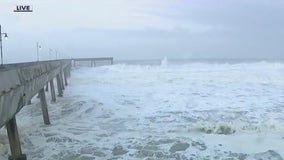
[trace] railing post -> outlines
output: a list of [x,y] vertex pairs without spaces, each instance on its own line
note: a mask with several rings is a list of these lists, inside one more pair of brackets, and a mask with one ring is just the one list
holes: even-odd
[[53,79],[51,79],[50,82],[51,98],[51,101],[54,102],[56,102],[56,99],[54,86]]
[[10,155],[9,160],[25,160],[27,159],[25,154],[22,154],[20,141],[17,126],[16,119],[15,115],[13,118],[6,123],[7,132],[10,146],[11,153],[11,157]]
[[40,89],[39,93],[41,104],[43,115],[44,124],[49,125],[50,123],[48,112],[46,100],[45,95],[44,88]]
[[60,77],[58,73],[56,77],[57,82],[58,94],[59,97],[63,97],[63,93],[61,85],[63,84],[60,82]]

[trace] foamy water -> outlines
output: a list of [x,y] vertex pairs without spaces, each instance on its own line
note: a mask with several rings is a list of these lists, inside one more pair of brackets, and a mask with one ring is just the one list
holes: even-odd
[[[281,159],[284,155],[284,63],[279,63],[257,62],[258,63],[218,64],[195,63],[178,65],[169,64],[165,59],[162,65],[130,65],[122,64],[93,68],[78,68],[74,70],[68,86],[65,90],[63,98],[59,98],[57,103],[49,104],[48,108],[52,126],[43,125],[41,110],[39,100],[35,98],[30,106],[25,107],[17,116],[23,151],[31,160],[46,159],[50,160],[57,159],[67,160],[72,159],[158,159],[254,159],[264,158]],[[9,147],[5,130],[3,127],[0,131],[0,159],[7,159],[9,152]]]

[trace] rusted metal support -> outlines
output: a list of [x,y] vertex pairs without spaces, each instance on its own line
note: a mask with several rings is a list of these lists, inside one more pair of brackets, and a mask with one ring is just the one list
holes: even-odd
[[7,132],[10,146],[11,153],[11,157],[10,155],[9,160],[25,160],[27,159],[25,154],[22,154],[21,146],[18,132],[16,120],[16,119],[15,115],[13,118],[6,123]]
[[44,88],[40,89],[39,93],[41,104],[43,115],[44,124],[49,125],[50,123],[48,112],[46,100],[45,95]]
[[56,99],[54,85],[53,80],[54,79],[50,80],[49,84],[50,83],[51,96],[51,100],[52,102],[56,102]]
[[57,74],[56,78],[57,82],[58,94],[59,97],[63,97],[63,93],[61,85],[63,84],[61,83],[59,74]]

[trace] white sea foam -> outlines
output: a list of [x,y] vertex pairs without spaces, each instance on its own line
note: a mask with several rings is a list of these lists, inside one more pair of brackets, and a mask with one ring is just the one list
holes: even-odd
[[[135,65],[120,64],[93,68],[82,68],[74,70],[68,86],[64,92],[64,97],[58,99],[58,103],[51,103],[48,108],[52,125],[48,126],[43,125],[40,107],[38,98],[33,99],[33,104],[24,108],[17,116],[23,151],[27,154],[29,159],[107,159],[115,157],[119,159],[186,159],[191,157],[195,159],[219,159],[232,157],[238,159],[244,158],[253,159],[260,156],[277,157],[277,153],[284,157],[284,72],[284,64],[263,62],[254,63],[220,64],[195,63],[178,65],[167,62],[167,65]],[[8,156],[9,147],[4,128],[0,132],[0,159]]]

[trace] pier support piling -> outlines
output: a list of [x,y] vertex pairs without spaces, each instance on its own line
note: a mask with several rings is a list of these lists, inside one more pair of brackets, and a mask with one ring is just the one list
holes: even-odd
[[48,112],[46,100],[45,95],[44,88],[40,89],[39,93],[41,104],[43,115],[44,124],[49,125],[50,123]]
[[65,70],[63,71],[64,75],[65,86],[69,85],[68,84],[67,79],[67,71]]
[[15,115],[13,118],[6,123],[7,132],[10,145],[11,155],[9,158],[9,160],[25,160],[27,159],[25,154],[22,154],[20,141],[17,126],[16,119]]
[[58,94],[59,97],[63,97],[63,93],[61,85],[63,84],[61,83],[59,73],[56,77],[57,82]]
[[71,75],[71,69],[69,67],[68,72],[68,76],[70,79]]
[[49,84],[50,83],[51,96],[51,100],[52,102],[56,102],[56,99],[54,85],[53,80],[54,79],[50,80]]
[[47,81],[45,90],[47,93],[49,89],[48,85],[48,82]]
[[27,105],[31,105],[31,98],[27,103]]
[[65,90],[64,84],[63,80],[64,82],[63,77],[62,70],[60,73],[60,81],[62,89],[63,90]]

